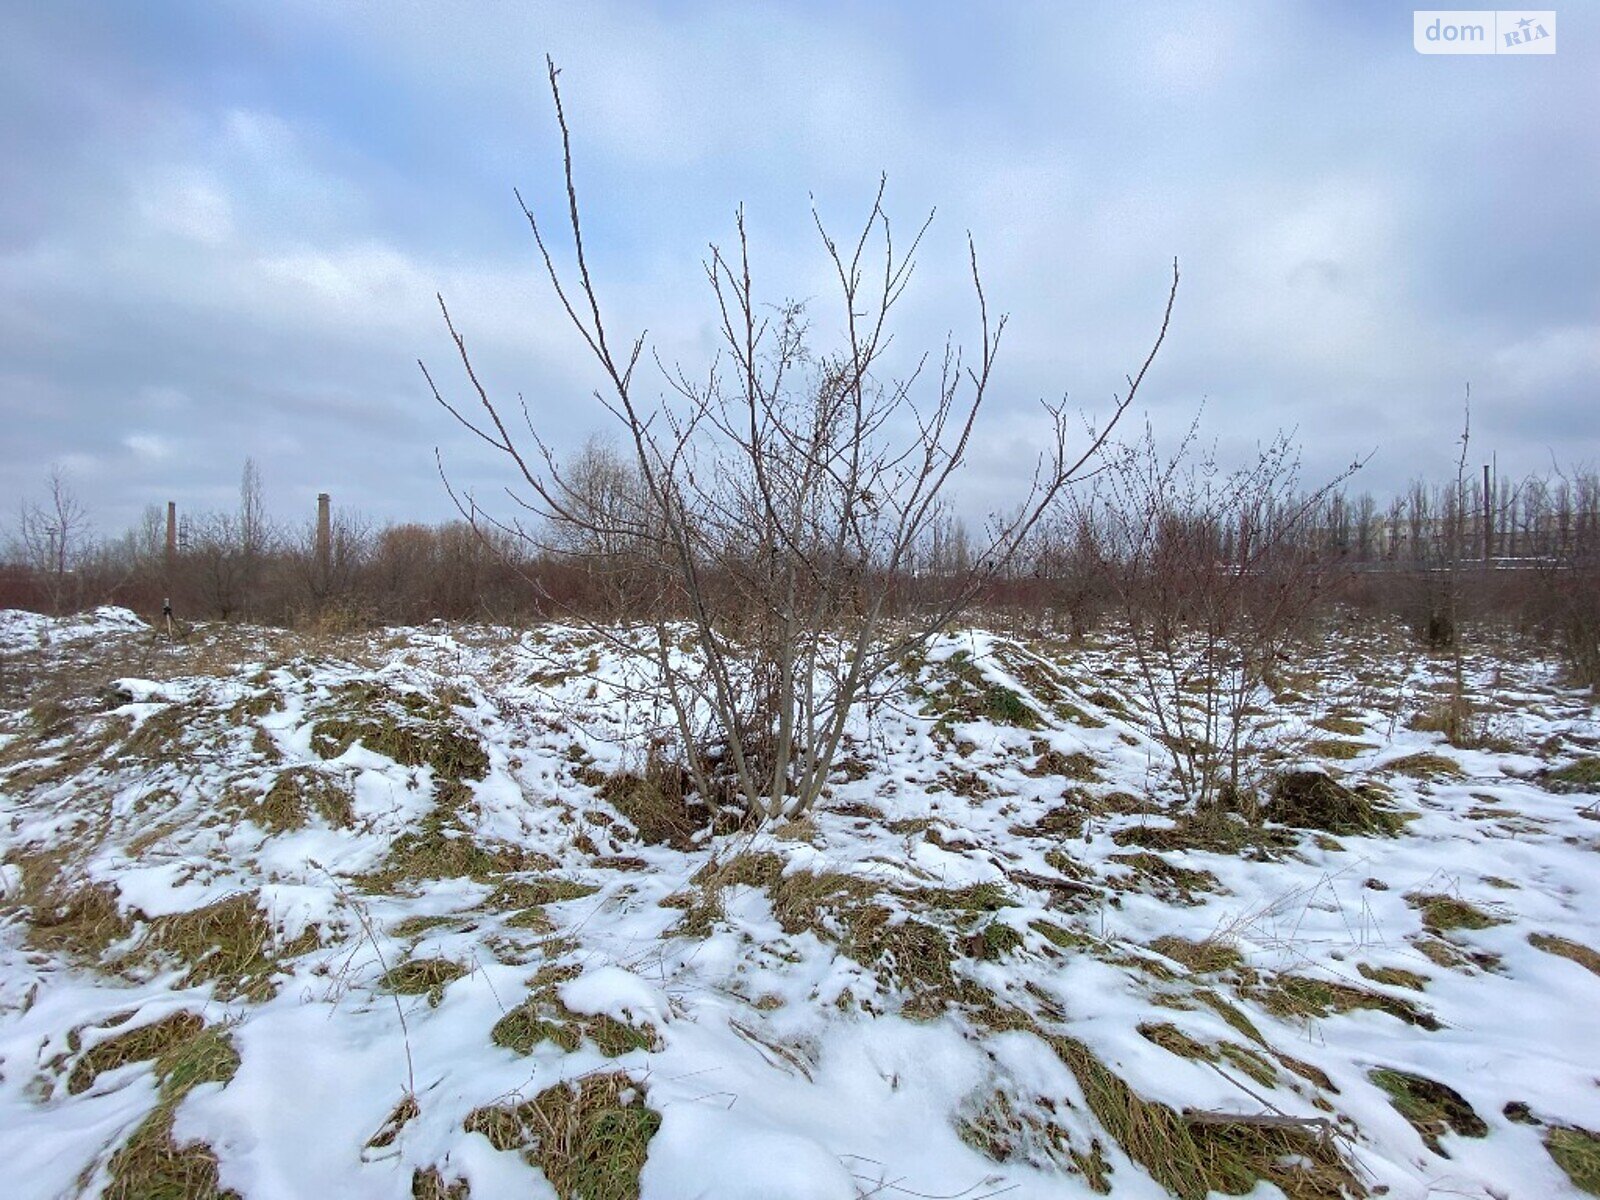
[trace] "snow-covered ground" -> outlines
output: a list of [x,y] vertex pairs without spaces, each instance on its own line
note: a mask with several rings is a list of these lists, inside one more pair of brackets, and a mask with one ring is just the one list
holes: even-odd
[[1372,831],[1174,822],[1166,767],[1114,639],[1084,649],[963,631],[943,639],[856,731],[850,755],[811,818],[759,831],[653,830],[645,785],[626,782],[645,717],[613,657],[576,630],[426,626],[322,643],[264,630],[200,629],[189,643],[157,644],[129,613],[58,620],[0,612],[0,694],[23,697],[0,720],[0,1190],[4,1196],[509,1197],[783,1198],[1202,1195],[1209,1186],[1266,1196],[1461,1196],[1516,1200],[1579,1194],[1545,1144],[1594,1156],[1600,1112],[1600,787],[1570,766],[1600,748],[1595,709],[1531,646],[1468,660],[1483,745],[1461,750],[1410,724],[1439,703],[1449,667],[1383,630],[1336,630],[1283,681],[1266,714],[1276,769],[1329,771],[1377,809]]

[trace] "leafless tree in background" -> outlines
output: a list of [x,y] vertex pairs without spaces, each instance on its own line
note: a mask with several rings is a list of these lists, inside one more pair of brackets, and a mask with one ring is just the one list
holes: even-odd
[[77,599],[77,570],[88,545],[90,523],[87,511],[76,497],[59,466],[51,466],[47,478],[47,495],[42,501],[24,500],[20,507],[15,537],[14,556],[29,567],[43,583],[52,612],[60,613],[74,609]]
[[273,532],[264,506],[260,473],[253,459],[247,457],[242,470],[238,519],[238,538],[239,568],[242,614],[246,620],[253,620],[257,613],[266,561],[272,548]]
[[704,265],[723,346],[701,374],[657,362],[669,389],[659,401],[645,398],[634,377],[646,344],[644,333],[620,339],[607,324],[588,262],[557,69],[549,62],[547,74],[563,143],[567,223],[575,256],[575,278],[558,271],[539,219],[523,206],[555,293],[601,369],[606,385],[595,396],[619,423],[628,452],[632,494],[624,504],[598,503],[592,477],[564,469],[524,409],[515,436],[480,382],[441,297],[441,309],[480,410],[469,414],[445,398],[423,366],[436,399],[468,429],[511,461],[525,490],[515,498],[528,518],[499,521],[458,497],[470,519],[538,542],[547,550],[615,544],[636,548],[641,574],[656,587],[644,639],[601,629],[616,646],[647,656],[659,679],[681,764],[702,796],[733,795],[760,819],[802,814],[821,794],[854,708],[906,654],[949,624],[1009,562],[1125,412],[1164,338],[1177,286],[1176,263],[1159,334],[1149,354],[1082,453],[1069,452],[1069,423],[1062,409],[1048,407],[1054,432],[1011,516],[991,521],[965,569],[930,607],[901,622],[889,619],[887,581],[906,573],[944,515],[941,497],[964,460],[1006,323],[989,313],[971,240],[968,249],[979,327],[978,350],[969,356],[950,338],[897,373],[889,371],[890,318],[904,293],[927,222],[903,245],[895,241],[880,189],[858,237],[842,244],[815,222],[838,288],[840,345],[819,350],[806,305],[767,306],[756,289],[742,210],[731,255],[713,247]]

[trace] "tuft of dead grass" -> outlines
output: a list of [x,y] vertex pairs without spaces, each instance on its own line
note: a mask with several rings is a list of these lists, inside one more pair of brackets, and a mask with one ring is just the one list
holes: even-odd
[[1391,760],[1383,764],[1381,770],[1403,774],[1420,779],[1443,778],[1463,778],[1466,772],[1453,759],[1431,752],[1421,752]]
[[980,1089],[965,1099],[956,1114],[956,1133],[966,1145],[996,1163],[1024,1162],[1040,1170],[1081,1174],[1093,1191],[1103,1195],[1109,1191],[1108,1168],[1098,1139],[1082,1152],[1075,1147],[1070,1134],[1057,1119],[1054,1103],[1045,1099],[1029,1103],[997,1087]]
[[1216,893],[1224,890],[1218,878],[1210,872],[1202,869],[1181,867],[1154,853],[1110,854],[1107,861],[1125,866],[1131,873],[1130,880],[1113,881],[1113,886],[1146,890],[1171,903],[1196,904],[1203,902],[1195,898],[1195,892]]
[[1382,1012],[1412,1026],[1434,1032],[1443,1027],[1431,1012],[1410,1001],[1342,983],[1301,975],[1287,974],[1251,989],[1251,994],[1267,1011],[1280,1018],[1306,1020],[1361,1010]]
[[1347,788],[1321,771],[1294,771],[1281,774],[1273,783],[1270,802],[1264,815],[1270,820],[1299,829],[1310,829],[1343,836],[1377,835],[1394,836],[1404,828],[1404,821],[1397,813],[1377,807],[1372,792]]
[[1528,936],[1528,942],[1536,948],[1548,953],[1569,959],[1595,974],[1600,976],[1600,953],[1583,944],[1553,935],[1534,933]]
[[588,1075],[547,1089],[523,1103],[482,1107],[471,1111],[464,1123],[464,1130],[483,1134],[497,1151],[519,1151],[529,1164],[540,1169],[560,1200],[640,1200],[639,1176],[661,1119],[647,1104],[647,1088],[622,1071]]
[[1416,1130],[1430,1150],[1442,1157],[1451,1157],[1442,1147],[1439,1138],[1450,1131],[1462,1137],[1481,1138],[1487,1136],[1489,1129],[1469,1103],[1455,1090],[1440,1082],[1392,1068],[1379,1068],[1368,1072],[1368,1078],[1388,1095],[1391,1104]]
[[358,741],[369,750],[384,755],[405,766],[431,768],[437,780],[485,779],[490,761],[479,740],[463,727],[447,704],[417,692],[400,691],[372,681],[348,683],[335,692],[329,712],[312,725],[311,748],[324,760],[339,757]]
[[440,957],[411,958],[387,970],[380,980],[381,986],[394,993],[410,995],[426,995],[430,1007],[437,1007],[448,984],[470,973],[464,965],[453,960]]
[[470,1184],[464,1179],[455,1179],[447,1182],[437,1166],[414,1169],[411,1188],[412,1200],[470,1200],[471,1195]]
[[1364,978],[1383,985],[1399,987],[1421,992],[1425,990],[1428,981],[1426,977],[1417,973],[1394,967],[1374,967],[1365,963],[1357,963],[1357,970]]
[[1349,761],[1378,748],[1375,744],[1342,739],[1321,739],[1308,742],[1305,747],[1305,752],[1313,756],[1338,761]]
[[1149,948],[1181,964],[1193,973],[1211,974],[1236,969],[1243,965],[1243,958],[1234,946],[1215,938],[1193,941],[1173,935],[1167,935],[1156,939]]
[[101,1195],[108,1200],[240,1200],[236,1192],[219,1189],[219,1165],[215,1152],[203,1142],[177,1143],[172,1132],[177,1110],[190,1091],[204,1083],[229,1083],[238,1069],[239,1059],[225,1031],[215,1026],[200,1029],[166,1046],[154,1060],[159,1089],[157,1106],[113,1155],[108,1166],[110,1181]]
[[1543,775],[1542,782],[1548,790],[1560,792],[1592,792],[1600,788],[1600,756],[1584,756]]
[[1449,895],[1426,893],[1410,893],[1405,898],[1408,904],[1421,912],[1424,929],[1435,934],[1457,929],[1479,930],[1506,923],[1503,918],[1497,917],[1470,903]]
[[1588,1194],[1600,1196],[1600,1134],[1580,1127],[1572,1126],[1554,1126],[1545,1134],[1544,1143],[1546,1150],[1575,1186]]
[[239,892],[196,910],[154,918],[138,947],[117,964],[130,967],[157,955],[172,956],[189,967],[178,986],[191,987],[210,982],[218,999],[242,997],[256,1001],[269,1000],[278,990],[274,976],[280,972],[282,960],[308,953],[320,944],[320,931],[313,925],[291,943],[280,944],[276,931],[259,908],[256,894]]
[[1144,1099],[1080,1042],[1060,1034],[1045,1039],[1077,1080],[1093,1115],[1122,1149],[1160,1185],[1182,1200],[1204,1200],[1211,1192],[1245,1196],[1265,1180],[1298,1200],[1345,1200],[1367,1194],[1343,1158],[1331,1136],[1308,1127],[1263,1125],[1207,1114],[1181,1114],[1166,1105]]
[[133,929],[132,921],[121,912],[118,889],[111,883],[92,883],[70,877],[66,869],[66,852],[58,848],[44,851],[13,851],[5,860],[19,868],[23,880],[16,894],[0,905],[0,911],[17,910],[26,912],[28,944],[37,949],[64,953],[82,962],[97,963],[111,946],[129,937]]
[[482,883],[497,883],[508,874],[553,868],[556,864],[548,856],[510,844],[482,845],[474,837],[463,814],[472,801],[471,789],[458,780],[448,780],[435,785],[435,805],[420,821],[419,828],[396,838],[382,867],[359,878],[360,885],[371,891],[391,892],[406,882],[463,877]]
[[600,890],[598,886],[552,876],[538,876],[532,878],[522,877],[503,880],[487,900],[488,907],[499,909],[518,909],[557,903],[584,898],[595,894]]
[[715,832],[730,832],[738,828],[741,821],[695,793],[688,771],[659,752],[652,752],[646,759],[641,773],[620,771],[607,776],[587,767],[578,770],[579,781],[593,788],[634,826],[641,841],[653,845],[668,845],[681,850],[692,850],[700,833],[708,827]]
[[293,767],[279,773],[268,790],[251,812],[253,819],[269,832],[276,833],[304,828],[314,813],[333,828],[348,828],[353,821],[353,801],[348,791],[334,779],[311,767]]
[[408,1092],[402,1098],[388,1116],[383,1124],[365,1143],[366,1149],[381,1149],[392,1145],[399,1137],[405,1125],[420,1115],[421,1109],[414,1095]]
[[194,1012],[180,1011],[157,1021],[97,1042],[79,1058],[68,1078],[67,1091],[75,1095],[87,1090],[101,1073],[135,1062],[152,1061],[193,1040],[205,1027],[204,1019]]

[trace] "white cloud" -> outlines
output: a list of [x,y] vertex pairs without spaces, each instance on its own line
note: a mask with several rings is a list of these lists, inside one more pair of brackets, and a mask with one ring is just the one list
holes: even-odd
[[137,459],[148,462],[157,462],[170,458],[173,453],[172,443],[166,438],[159,435],[142,433],[134,433],[124,436],[122,443]]
[[222,244],[233,237],[235,229],[232,203],[228,194],[219,182],[203,169],[178,168],[155,171],[135,185],[135,204],[145,227],[153,232],[172,235],[213,246]]
[[1600,381],[1600,325],[1575,325],[1543,330],[1533,336],[1496,350],[1493,355],[1493,363],[1508,389],[1514,392],[1533,392],[1586,380],[1593,385]]

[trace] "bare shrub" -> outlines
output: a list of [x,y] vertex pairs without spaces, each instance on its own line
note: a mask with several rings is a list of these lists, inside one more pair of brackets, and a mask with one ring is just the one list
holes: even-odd
[[1103,445],[1101,485],[1079,519],[1098,523],[1102,570],[1127,631],[1139,697],[1169,757],[1182,798],[1201,813],[1234,804],[1249,806],[1266,688],[1328,579],[1329,571],[1306,535],[1320,501],[1332,492],[1333,483],[1307,497],[1298,491],[1299,456],[1282,434],[1244,468],[1225,473],[1210,455],[1196,455],[1197,423],[1170,457],[1159,452],[1149,427],[1135,443]]
[[601,370],[605,389],[595,397],[619,422],[629,457],[626,473],[580,457],[577,470],[564,468],[524,411],[516,435],[482,385],[441,297],[441,309],[478,407],[471,416],[445,398],[423,367],[438,403],[513,465],[525,491],[514,498],[540,525],[494,519],[467,496],[456,499],[474,526],[496,528],[580,565],[606,554],[626,567],[634,613],[649,621],[643,640],[595,623],[595,632],[622,653],[649,661],[681,765],[704,798],[731,791],[759,818],[797,817],[816,800],[828,776],[854,709],[906,655],[942,629],[1009,567],[1037,523],[1067,488],[1131,401],[1165,334],[1177,285],[1176,264],[1160,335],[1107,421],[1080,455],[1069,452],[1069,424],[1063,409],[1047,407],[1053,431],[1011,516],[993,521],[963,567],[929,606],[892,621],[890,582],[908,573],[944,516],[942,497],[965,458],[1007,322],[990,316],[971,240],[968,247],[978,326],[977,352],[967,355],[954,340],[890,367],[891,318],[907,286],[927,222],[906,242],[895,242],[880,188],[858,236],[841,244],[815,221],[838,291],[841,344],[818,348],[806,304],[767,304],[755,287],[742,210],[731,255],[714,248],[704,266],[721,340],[721,352],[698,373],[656,361],[668,390],[664,400],[646,400],[634,380],[646,337],[617,338],[591,278],[557,70],[547,71],[564,150],[566,217],[577,273],[564,278],[534,212],[523,206],[555,293]]

